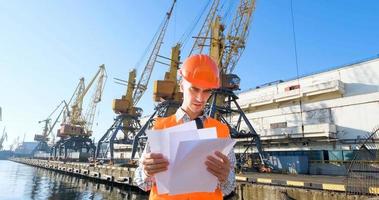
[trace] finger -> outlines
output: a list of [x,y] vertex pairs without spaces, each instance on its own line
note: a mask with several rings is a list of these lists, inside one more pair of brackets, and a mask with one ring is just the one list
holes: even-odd
[[153,159],[149,158],[151,159],[144,159],[142,163],[145,165],[157,164],[166,163],[168,164],[168,160],[163,158],[159,159]]
[[150,176],[151,176],[157,173],[162,172],[167,170],[167,168],[158,168],[160,169],[146,170],[145,169],[146,173],[147,174]]
[[213,163],[207,161],[206,163],[207,167],[208,168],[214,172],[217,173],[219,178],[224,179],[229,175],[230,171],[228,168],[223,168],[219,166],[218,166]]
[[161,164],[146,165],[145,164],[144,169],[152,170],[157,169],[163,168],[167,168],[168,164],[164,163],[159,163]]
[[207,168],[208,173],[209,172],[218,178],[219,178],[220,174],[220,173],[210,168]]
[[228,163],[225,163],[213,157],[211,157],[205,162],[211,162],[207,165],[212,165],[215,170],[219,171],[224,174],[229,174],[230,172],[231,167],[230,166]]
[[229,163],[230,162],[228,157],[220,152],[221,151],[216,151],[215,154],[216,156],[222,159],[225,163]]
[[150,167],[145,168],[145,171],[152,172],[162,171],[167,170],[167,167],[161,166],[163,167],[148,168]]
[[[212,160],[207,160],[205,163],[207,166],[208,167],[224,175],[224,176],[228,176],[230,172],[230,166],[227,164],[225,164],[223,165],[216,162],[210,161]],[[217,161],[217,159],[213,160],[216,161]]]
[[212,169],[212,170],[217,172],[220,173],[223,171],[224,171],[226,170],[222,168],[221,165],[218,165],[213,162],[207,161],[205,162],[207,163],[205,163],[208,168]]
[[216,164],[217,165],[221,166],[225,166],[225,163],[221,160],[212,156],[208,156],[207,158],[209,162],[210,161]]
[[224,166],[224,167],[229,169],[231,168],[229,158],[225,156],[225,155],[220,152],[216,151],[215,155],[219,157],[218,158],[211,156],[206,157],[210,160],[215,161],[215,162],[218,161],[217,163],[220,165]]
[[220,182],[224,182],[226,180],[225,176],[224,176],[216,171],[212,170],[211,168],[207,168],[207,171],[211,173],[212,174],[217,177]]
[[145,155],[145,158],[149,159],[150,158],[159,159],[163,158],[163,155],[160,153],[149,153]]

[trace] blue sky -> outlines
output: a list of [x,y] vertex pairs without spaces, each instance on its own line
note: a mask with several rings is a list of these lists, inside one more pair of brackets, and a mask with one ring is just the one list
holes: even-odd
[[[81,76],[85,77],[88,83],[101,64],[105,64],[108,74],[108,78],[103,98],[99,104],[94,125],[94,136],[98,140],[112,122],[114,115],[111,109],[111,100],[120,97],[125,91],[125,87],[115,84],[113,78],[127,79],[128,71],[133,67],[137,67],[138,78],[143,66],[135,66],[154,34],[171,4],[172,0],[114,1],[87,0],[77,1],[21,1],[14,1],[0,1],[0,105],[3,110],[3,119],[0,123],[0,130],[6,125],[9,138],[6,145],[10,144],[19,135],[21,139],[25,133],[25,141],[33,141],[34,134],[42,132],[42,125],[37,121],[45,119],[61,100],[70,98]],[[300,75],[312,73],[352,62],[379,54],[379,28],[376,24],[379,20],[379,2],[375,0],[293,0],[294,17]],[[270,81],[297,77],[295,62],[290,0],[257,0],[246,48],[234,72],[241,76],[241,89],[245,90]],[[192,23],[207,2],[206,0],[178,0],[160,55],[169,56],[171,47],[177,42]],[[151,90],[147,90],[139,105],[145,110],[144,115],[150,114],[153,108]],[[156,64],[151,80],[162,79],[168,67]],[[193,39],[189,38],[188,42],[183,50],[182,58],[188,55],[188,47],[192,46]],[[233,6],[237,4],[230,1]],[[190,36],[194,36],[197,30]]]

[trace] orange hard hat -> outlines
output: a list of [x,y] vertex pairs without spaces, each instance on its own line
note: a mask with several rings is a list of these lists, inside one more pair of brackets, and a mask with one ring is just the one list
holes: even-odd
[[183,78],[195,86],[205,88],[219,88],[220,86],[219,70],[216,64],[212,58],[207,55],[201,54],[196,54],[198,55],[193,55],[187,58],[184,62],[181,69],[179,71]]

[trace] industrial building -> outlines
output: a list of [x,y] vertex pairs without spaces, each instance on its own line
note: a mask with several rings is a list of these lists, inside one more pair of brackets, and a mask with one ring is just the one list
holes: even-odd
[[[325,71],[285,81],[275,81],[238,94],[238,102],[256,131],[260,136],[265,152],[268,152],[273,163],[286,162],[278,165],[287,165],[286,169],[291,171],[291,167],[301,173],[343,175],[347,173],[345,167],[327,164],[323,161],[344,161],[351,160],[355,152],[379,124],[377,116],[379,112],[379,57],[375,58],[361,61],[351,64],[342,66]],[[378,133],[366,147],[377,151],[378,147],[377,143]],[[236,149],[240,154],[247,149],[242,145],[244,139],[240,139],[240,144]]]
[[33,157],[33,155],[35,151],[37,146],[38,146],[38,142],[23,142],[15,149],[14,154],[17,157]]

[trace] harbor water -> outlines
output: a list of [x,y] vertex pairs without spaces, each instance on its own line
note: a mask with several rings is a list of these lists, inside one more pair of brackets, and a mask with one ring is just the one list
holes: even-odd
[[147,195],[131,188],[126,188],[114,187],[84,179],[67,175],[44,169],[32,167],[30,166],[6,160],[0,160],[0,200],[24,200],[33,199],[43,200],[47,199],[82,200],[89,199],[93,200],[110,199],[124,199],[131,200],[148,199]]

